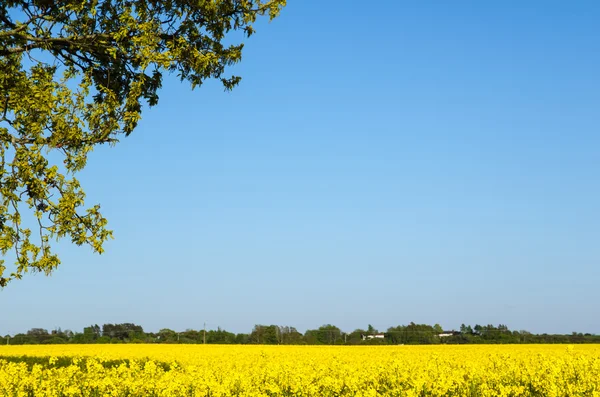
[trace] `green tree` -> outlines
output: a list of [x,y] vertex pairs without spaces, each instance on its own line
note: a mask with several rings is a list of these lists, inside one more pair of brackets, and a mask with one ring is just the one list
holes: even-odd
[[359,344],[363,343],[363,335],[367,335],[367,331],[366,331],[362,329],[355,329],[355,330],[347,334],[346,338],[345,339],[345,343],[350,344]]
[[[230,344],[235,343],[235,339],[236,335],[218,327],[217,330],[210,330],[206,332],[206,343],[215,344]],[[200,341],[202,341],[202,336],[200,336]]]
[[27,335],[30,341],[34,343],[44,343],[48,341],[51,337],[51,336],[46,329],[40,328],[33,328],[28,331],[27,330]]
[[274,325],[268,325],[270,326],[256,324],[254,327],[249,337],[250,342],[256,344],[279,344],[278,332],[279,332],[278,326]]
[[309,344],[334,344],[343,343],[344,341],[341,330],[336,326],[329,324],[325,324],[315,330],[307,330],[304,335],[304,340]]
[[297,331],[296,327],[286,326],[279,326],[278,335],[280,344],[303,344],[303,337],[301,333]]
[[141,326],[130,323],[123,323],[121,324],[104,324],[102,327],[102,333],[103,337],[107,337],[114,341],[130,342],[136,339],[143,339],[145,335]]
[[410,324],[405,326],[401,325],[396,327],[391,327],[388,329],[388,333],[391,343],[396,344],[426,344],[439,343],[439,338],[437,338],[437,333],[434,327],[426,324],[416,324],[412,321]]
[[251,343],[250,336],[249,334],[240,333],[235,335],[235,343],[238,344],[246,344]]
[[164,72],[174,73],[193,88],[212,78],[219,79],[227,91],[239,83],[241,77],[226,75],[226,68],[242,60],[243,35],[231,36],[236,30],[249,38],[254,32],[253,24],[259,16],[267,15],[273,20],[285,5],[286,0],[216,0],[194,1],[168,0],[5,0],[0,3],[0,250],[5,257],[10,251],[15,258],[15,269],[7,269],[4,260],[0,261],[0,287],[32,270],[50,274],[60,263],[59,257],[51,248],[50,241],[66,238],[78,245],[89,244],[96,253],[103,253],[103,243],[113,236],[97,204],[86,209],[84,191],[74,175],[85,167],[88,154],[99,144],[113,144],[133,131],[141,117],[143,104],[156,106]]
[[200,331],[195,330],[191,329],[187,329],[183,332],[179,333],[179,338],[178,338],[180,343],[195,343],[202,342],[202,332]]
[[158,339],[159,342],[164,343],[176,343],[177,341],[177,332],[173,330],[166,328],[162,329],[160,329],[157,335]]
[[76,339],[78,343],[92,343],[96,341],[97,339],[101,337],[101,331],[100,327],[96,324],[97,325],[92,325],[88,327],[84,327],[83,332],[83,334],[81,334],[77,335]]

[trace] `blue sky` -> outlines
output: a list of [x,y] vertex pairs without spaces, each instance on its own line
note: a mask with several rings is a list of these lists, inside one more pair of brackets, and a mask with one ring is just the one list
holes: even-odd
[[243,61],[231,71],[244,76],[241,85],[229,94],[213,81],[194,91],[174,78],[166,79],[158,107],[147,110],[137,130],[116,147],[96,150],[80,177],[90,204],[100,203],[116,235],[99,257],[86,248],[58,244],[64,265],[49,278],[35,274],[0,291],[0,334],[15,333],[34,327],[76,329],[95,323],[135,322],[147,330],[219,327],[246,333],[257,323],[296,326],[301,331],[330,322],[347,331],[372,324],[380,329],[413,321],[457,328],[462,324],[502,324],[535,332],[599,332],[600,226],[600,60],[599,3],[590,1],[468,2],[341,1],[292,0],[276,21],[258,24],[258,33],[247,42]]

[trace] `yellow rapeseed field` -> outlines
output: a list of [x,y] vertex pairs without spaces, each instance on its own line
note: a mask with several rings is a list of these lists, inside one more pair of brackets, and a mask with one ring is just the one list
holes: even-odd
[[600,345],[582,345],[426,346],[371,346],[339,347],[299,346],[125,345],[54,345],[50,346],[0,346],[0,396],[299,396],[600,396]]

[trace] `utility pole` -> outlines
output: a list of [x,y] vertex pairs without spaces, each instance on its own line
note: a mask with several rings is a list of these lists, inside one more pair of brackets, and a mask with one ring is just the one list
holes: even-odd
[[204,321],[203,336],[203,344],[206,344],[206,324]]

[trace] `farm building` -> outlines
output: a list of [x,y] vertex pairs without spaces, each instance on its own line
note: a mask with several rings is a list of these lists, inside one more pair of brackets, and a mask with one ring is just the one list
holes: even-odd
[[440,333],[439,332],[438,337],[444,337],[455,336],[460,335],[460,332],[456,331],[442,331],[442,333]]
[[386,336],[382,333],[377,333],[379,334],[371,334],[367,335],[365,334],[361,334],[362,340],[379,339],[384,339],[385,337]]

